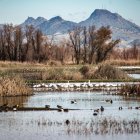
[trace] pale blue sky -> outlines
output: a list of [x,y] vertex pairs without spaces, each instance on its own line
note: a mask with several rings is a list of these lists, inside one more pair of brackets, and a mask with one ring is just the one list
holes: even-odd
[[106,9],[112,11],[110,12],[115,12],[120,14],[121,15],[125,18],[132,21],[137,24],[140,25],[140,0],[0,0],[0,23],[8,23],[19,24],[21,23],[29,16],[36,18],[39,16],[45,17],[46,19],[50,19],[50,18],[58,15],[62,17],[63,19],[67,20],[71,20],[77,22],[84,20],[89,17],[92,12],[96,9]]

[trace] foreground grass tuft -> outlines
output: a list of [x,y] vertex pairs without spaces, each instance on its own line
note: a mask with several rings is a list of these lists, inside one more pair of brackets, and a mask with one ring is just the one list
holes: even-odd
[[27,86],[24,80],[19,77],[1,77],[0,80],[0,96],[25,96],[30,95],[32,94],[32,90]]

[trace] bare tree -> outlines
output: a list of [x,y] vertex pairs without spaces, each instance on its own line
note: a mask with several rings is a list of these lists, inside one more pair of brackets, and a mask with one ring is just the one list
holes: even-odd
[[88,41],[88,62],[89,64],[93,63],[94,60],[93,60],[95,53],[97,49],[97,43],[96,38],[97,34],[95,30],[95,26],[91,26],[90,28],[89,26],[88,32],[89,36]]
[[132,59],[138,59],[139,52],[138,47],[138,45],[134,44],[130,50],[130,51],[132,55]]
[[4,30],[1,29],[0,32],[0,59],[2,60],[6,60],[6,43],[4,34]]
[[85,26],[83,29],[83,62],[86,63],[88,62],[87,58],[88,52],[88,36],[89,38],[88,34],[87,29]]
[[8,60],[12,60],[13,58],[13,52],[14,54],[13,49],[13,44],[12,37],[13,33],[12,35],[13,28],[12,24],[8,24],[3,26],[4,35],[5,45],[7,46],[3,46],[6,48],[7,55],[6,53],[6,59]]
[[33,26],[32,25],[30,26],[26,26],[26,30],[25,34],[26,40],[27,41],[24,53],[25,59],[25,60],[29,61],[33,61],[33,57],[34,51],[33,53],[35,44],[34,37],[34,31],[35,31]]
[[72,46],[74,49],[74,56],[77,64],[81,63],[80,62],[81,54],[81,45],[82,47],[81,38],[81,31],[82,31],[80,27],[76,27],[74,30],[69,32],[70,42],[71,40]]
[[43,40],[42,36],[43,36],[42,32],[40,30],[36,30],[34,34],[35,37],[34,38],[33,44],[34,50],[34,59],[40,62],[42,59],[41,55],[42,47]]
[[24,38],[22,30],[20,26],[16,26],[14,30],[14,60],[17,61],[21,61],[22,59],[22,53],[23,39]]

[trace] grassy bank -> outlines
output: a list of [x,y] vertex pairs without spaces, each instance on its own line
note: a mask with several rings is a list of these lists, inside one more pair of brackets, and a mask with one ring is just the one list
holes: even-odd
[[[70,65],[52,66],[43,64],[35,63],[25,63],[7,62],[0,62],[0,76],[2,76],[4,77],[8,75],[9,76],[13,76],[17,75],[23,78],[28,81],[40,80],[44,81],[48,81],[52,80],[57,81],[63,81],[67,80],[71,81],[75,81],[92,80],[127,80],[129,79],[126,74],[115,68],[111,67],[107,64],[100,65],[99,67],[96,65]],[[101,69],[100,70],[100,71],[97,70]],[[102,70],[101,68],[102,66]],[[114,74],[115,72],[115,76]]]
[[123,71],[115,66],[113,66],[108,63],[104,63],[97,65],[53,65],[34,63],[28,63],[8,62],[0,62],[0,96],[18,96],[31,95],[32,93],[31,89],[28,87],[34,84],[43,83],[59,83],[76,82],[88,82],[90,79],[90,82],[133,82],[138,81],[140,80],[135,80],[129,77],[128,77],[127,73]]
[[84,82],[90,80],[94,82],[99,82],[106,81],[104,82],[111,81],[109,82],[126,81],[139,81],[137,80],[131,79],[127,77],[127,75],[120,70],[112,67],[108,66],[98,69],[99,67],[96,65],[62,65],[55,63],[44,64],[36,63],[26,63],[12,62],[4,61],[6,62],[0,61],[0,77],[11,76],[18,76],[24,78],[28,83],[45,82],[65,82],[69,81],[74,82]]
[[[111,63],[107,63],[107,66],[97,71],[98,68],[100,68],[96,65],[58,65],[58,64],[53,62],[53,66],[52,63],[47,64],[37,63],[24,63],[4,61],[0,61],[0,77],[11,76],[19,76],[25,79],[26,81],[31,82],[40,81],[53,82],[57,81],[57,82],[74,81],[86,81],[90,80],[95,82],[98,81],[137,81],[127,77],[125,73],[120,72],[119,68],[118,70],[114,69],[108,65]],[[114,66],[117,67],[119,66]]]

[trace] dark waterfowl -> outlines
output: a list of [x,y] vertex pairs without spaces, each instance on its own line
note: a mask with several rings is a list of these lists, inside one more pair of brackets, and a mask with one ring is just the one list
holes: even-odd
[[120,110],[124,109],[121,107],[123,106],[119,107],[119,111]]
[[17,104],[12,107],[13,109],[13,111],[17,111],[19,107],[19,105]]
[[6,113],[8,111],[10,107],[9,108],[8,104],[3,104],[1,107],[1,109],[5,111]]
[[111,101],[107,99],[107,100],[104,101],[109,102]]
[[103,113],[104,110],[104,107],[102,105],[100,109]]
[[45,108],[49,109],[50,107],[50,105],[45,105]]
[[64,109],[60,108],[59,107],[58,112],[62,112],[63,110]]
[[75,100],[71,101],[71,104],[76,104],[77,102],[78,101]]
[[3,104],[1,107],[4,109],[9,107],[8,104]]
[[135,107],[135,109],[140,109],[140,107]]
[[99,114],[95,112],[94,111],[93,115],[96,116]]
[[3,107],[7,107],[8,105],[8,103],[4,104],[3,103]]
[[69,125],[71,123],[69,122],[71,121],[67,120],[65,121],[66,125]]
[[99,111],[99,109],[96,109],[93,111],[98,113]]
[[14,108],[19,108],[19,105],[17,104],[12,107]]
[[66,109],[63,109],[64,112],[68,112],[70,110]]
[[62,106],[58,105],[57,104],[57,108],[62,109]]
[[111,100],[109,100],[108,99],[104,101],[109,102],[112,104],[113,102],[112,98]]

